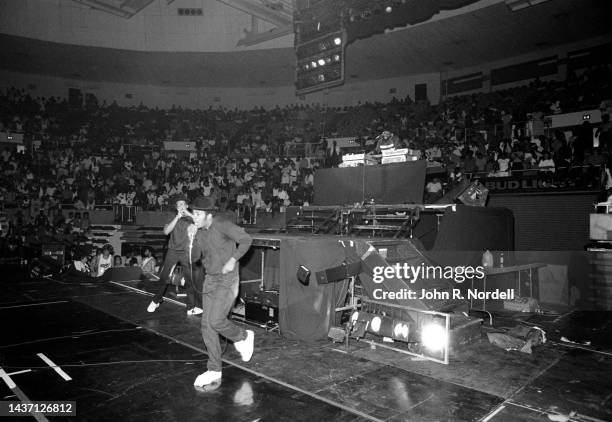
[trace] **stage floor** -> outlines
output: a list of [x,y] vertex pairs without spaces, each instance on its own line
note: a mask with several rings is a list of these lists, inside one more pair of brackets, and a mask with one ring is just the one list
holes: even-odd
[[[449,366],[416,360],[385,350],[373,350],[362,343],[352,342],[348,350],[344,346],[325,341],[313,344],[285,340],[276,333],[257,328],[255,353],[251,363],[242,363],[231,345],[226,348],[223,382],[216,388],[206,392],[192,386],[194,378],[205,369],[205,352],[199,329],[200,317],[187,317],[184,307],[167,301],[153,314],[146,313],[153,285],[98,283],[68,284],[52,280],[28,280],[12,270],[2,269],[0,305],[0,368],[9,375],[0,384],[1,400],[76,401],[77,420],[260,421],[479,421],[549,421],[546,415],[576,413],[571,420],[612,421],[612,328],[610,314],[571,314],[547,328],[552,338],[579,332],[592,333],[599,351],[571,348],[551,343],[536,349],[533,355],[504,351],[482,341],[454,356]],[[39,354],[43,355],[62,369],[55,371]]]

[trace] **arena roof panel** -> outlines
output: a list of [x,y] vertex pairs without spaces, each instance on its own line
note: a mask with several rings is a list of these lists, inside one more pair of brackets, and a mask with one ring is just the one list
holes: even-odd
[[[537,51],[544,46],[548,48],[594,38],[610,39],[609,17],[611,13],[611,2],[598,0],[554,0],[513,13],[503,2],[457,16],[400,30],[358,41],[348,46],[346,67],[348,74],[356,74],[362,80],[377,79],[436,72],[467,68]],[[292,48],[263,49],[238,52],[145,52],[55,43],[8,35],[0,35],[0,68],[13,71],[87,80],[148,85],[194,87],[261,87],[264,80],[266,86],[286,86],[294,83],[295,54]]]

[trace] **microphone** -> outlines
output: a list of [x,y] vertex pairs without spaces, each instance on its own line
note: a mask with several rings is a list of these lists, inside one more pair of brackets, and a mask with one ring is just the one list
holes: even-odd
[[193,224],[189,226],[187,232],[188,230],[189,248],[189,259],[191,265],[192,255],[192,250],[196,232],[197,232],[197,226],[194,225],[196,224]]

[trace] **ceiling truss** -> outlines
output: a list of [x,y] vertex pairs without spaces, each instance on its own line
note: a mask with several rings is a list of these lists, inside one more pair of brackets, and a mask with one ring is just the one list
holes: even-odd
[[[251,46],[293,33],[293,0],[216,0],[224,4],[248,14],[253,17],[250,29],[245,29],[245,36],[237,42],[237,46]],[[72,0],[79,3],[104,12],[128,19],[134,16],[155,0]],[[260,21],[270,22],[275,28],[265,31],[260,31],[259,26]],[[175,0],[166,0],[168,6]]]
[[72,0],[95,9],[128,19],[135,15],[154,1],[155,0]]

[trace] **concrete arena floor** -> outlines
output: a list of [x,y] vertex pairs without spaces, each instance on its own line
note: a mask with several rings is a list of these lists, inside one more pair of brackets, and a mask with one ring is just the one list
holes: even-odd
[[[223,383],[207,392],[192,387],[194,378],[205,369],[205,352],[199,329],[200,317],[187,317],[183,307],[167,301],[152,315],[145,311],[151,297],[145,292],[155,286],[105,283],[65,283],[49,279],[29,280],[15,269],[2,268],[0,280],[3,292],[0,299],[0,366],[14,383],[14,389],[4,380],[0,385],[1,400],[72,400],[77,402],[77,417],[37,416],[38,420],[120,420],[307,421],[545,421],[548,414],[576,413],[571,420],[612,421],[612,335],[610,314],[577,315],[564,322],[566,329],[597,332],[598,350],[586,350],[550,344],[539,348],[531,355],[503,351],[482,341],[454,356],[450,366],[414,360],[390,351],[374,350],[354,341],[348,349],[327,341],[311,344],[285,340],[276,333],[257,328],[255,355],[250,363],[242,363],[231,345],[226,348]],[[39,357],[41,352],[72,379],[67,380]],[[597,325],[587,327],[588,320]]]

